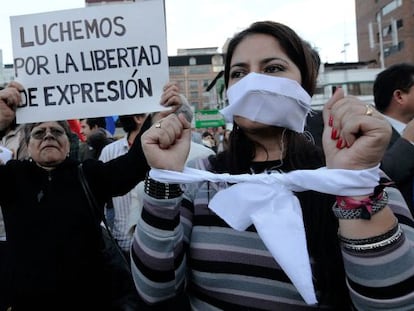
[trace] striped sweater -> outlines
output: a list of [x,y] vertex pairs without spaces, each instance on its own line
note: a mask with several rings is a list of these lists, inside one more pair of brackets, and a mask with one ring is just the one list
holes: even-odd
[[[152,305],[175,297],[185,290],[190,301],[192,310],[315,310],[339,310],[338,308],[323,302],[316,306],[307,305],[266,248],[254,228],[239,232],[229,227],[207,207],[212,196],[225,185],[207,182],[187,186],[183,197],[167,200],[157,200],[145,195],[143,212],[138,222],[134,236],[132,248],[132,270],[137,289],[143,299]],[[345,292],[348,288],[354,307],[358,310],[414,310],[414,222],[399,192],[393,188],[389,188],[389,204],[397,216],[405,235],[399,244],[375,252],[357,254],[341,250],[346,274],[343,278]],[[208,161],[199,161],[197,168],[208,169]],[[308,204],[312,204],[312,200],[302,200],[299,195],[303,211]],[[317,263],[310,257],[312,268]],[[350,305],[342,310],[352,310]],[[315,285],[318,295],[318,286],[315,280]]]

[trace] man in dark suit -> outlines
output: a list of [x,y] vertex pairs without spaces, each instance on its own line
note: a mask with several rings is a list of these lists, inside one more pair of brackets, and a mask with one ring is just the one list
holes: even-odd
[[404,197],[413,215],[414,215],[413,193],[414,163],[414,64],[402,63],[392,66],[379,73],[374,82],[374,101],[377,110],[382,113],[392,126],[393,132],[388,149],[384,156],[381,165],[382,170],[394,181]]

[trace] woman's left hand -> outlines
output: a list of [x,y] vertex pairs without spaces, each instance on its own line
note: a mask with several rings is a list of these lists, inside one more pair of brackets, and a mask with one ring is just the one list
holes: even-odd
[[23,86],[19,83],[15,81],[11,81],[5,89],[0,90],[0,131],[8,128],[15,118],[15,113],[17,108],[21,102],[21,97],[19,91],[23,90]]
[[166,110],[158,112],[153,116],[153,122],[157,121],[164,118],[168,116],[169,114],[174,113],[180,108],[182,104],[182,100],[178,85],[174,82],[170,82],[163,86],[163,93],[161,97],[160,103],[162,106],[170,108],[169,110]]
[[392,131],[391,127],[388,121],[372,106],[365,104],[355,97],[350,96],[344,97],[343,89],[337,89],[333,96],[325,106],[323,111],[324,121],[323,144],[326,160],[326,164],[328,168],[344,169],[365,169],[373,167],[380,163],[389,143]]

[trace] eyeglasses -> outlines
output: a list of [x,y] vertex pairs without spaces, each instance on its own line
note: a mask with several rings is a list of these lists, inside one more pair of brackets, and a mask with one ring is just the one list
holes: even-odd
[[48,132],[56,139],[57,139],[65,135],[65,131],[62,129],[52,127],[50,128],[40,128],[33,131],[32,131],[30,135],[33,139],[42,140],[45,138]]

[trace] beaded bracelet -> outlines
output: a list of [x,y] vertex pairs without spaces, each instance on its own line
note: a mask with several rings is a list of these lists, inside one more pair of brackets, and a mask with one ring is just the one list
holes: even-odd
[[382,234],[376,236],[360,239],[352,239],[346,238],[342,236],[339,233],[338,235],[340,242],[345,244],[352,245],[359,245],[370,244],[380,242],[385,240],[389,238],[395,234],[399,229],[399,225],[397,220],[395,224],[390,230]]
[[[396,244],[404,238],[404,234],[400,226],[398,224],[388,232],[379,236],[366,239],[359,240],[349,240],[341,237],[341,244],[344,249],[351,251],[358,252],[377,251],[382,248],[390,246]],[[344,241],[353,241],[350,243]]]
[[144,184],[144,192],[148,194],[150,196],[156,199],[170,199],[179,197],[183,192],[179,184],[174,184],[162,183],[155,180],[151,178],[147,175]]
[[336,201],[332,208],[333,212],[337,218],[342,219],[362,219],[369,220],[371,217],[373,215],[380,211],[387,206],[388,202],[388,196],[387,191],[383,190],[378,193],[375,193],[371,196],[365,199],[361,200],[356,200],[348,197],[344,197],[338,196]]

